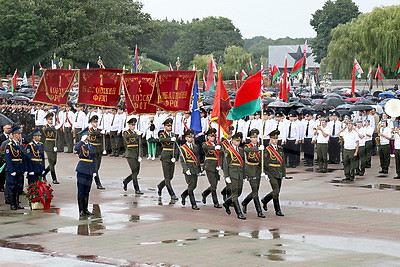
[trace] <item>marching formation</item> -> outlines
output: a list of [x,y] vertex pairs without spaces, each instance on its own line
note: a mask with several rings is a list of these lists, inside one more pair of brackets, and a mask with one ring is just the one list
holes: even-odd
[[[126,158],[130,172],[123,181],[123,188],[126,192],[131,181],[135,194],[142,195],[138,179],[142,157],[147,156],[148,161],[160,157],[163,174],[160,182],[157,186],[157,193],[161,198],[164,187],[174,202],[179,199],[173,188],[176,162],[180,162],[188,188],[179,195],[183,206],[189,201],[192,209],[198,210],[195,195],[199,175],[206,174],[210,186],[201,193],[201,200],[205,205],[210,194],[214,208],[224,208],[229,215],[233,206],[238,219],[245,219],[249,204],[252,200],[258,217],[265,218],[263,211],[267,211],[267,205],[272,200],[276,216],[283,216],[280,206],[279,197],[283,179],[287,178],[285,168],[295,168],[301,164],[301,152],[304,152],[304,166],[313,166],[316,161],[320,173],[328,172],[328,163],[344,165],[344,182],[354,181],[357,176],[364,176],[366,168],[371,168],[371,157],[378,150],[381,169],[380,173],[387,174],[391,155],[396,158],[396,179],[400,177],[400,139],[398,122],[384,113],[381,119],[374,109],[356,112],[350,115],[341,116],[338,112],[325,110],[315,114],[305,111],[299,114],[296,110],[278,109],[268,109],[234,121],[227,132],[218,132],[218,125],[210,120],[210,112],[201,109],[201,133],[191,129],[191,112],[171,114],[160,110],[154,115],[130,115],[122,108],[107,109],[80,105],[61,107],[57,109],[39,104],[34,106],[26,105],[0,105],[1,113],[18,123],[14,125],[4,125],[1,137],[1,147],[4,152],[5,169],[1,172],[0,188],[4,193],[6,202],[12,210],[20,209],[19,196],[23,190],[25,176],[30,184],[40,180],[46,180],[49,172],[53,184],[59,184],[56,173],[57,153],[76,153],[78,157],[77,172],[77,197],[80,216],[91,215],[88,206],[90,189],[93,179],[98,190],[104,190],[99,174],[103,156],[117,157],[122,156]],[[260,186],[263,179],[269,180],[272,191],[264,196],[260,196]],[[216,189],[222,177],[226,186],[221,192],[222,206]],[[244,184],[248,180],[251,192],[240,201]]]

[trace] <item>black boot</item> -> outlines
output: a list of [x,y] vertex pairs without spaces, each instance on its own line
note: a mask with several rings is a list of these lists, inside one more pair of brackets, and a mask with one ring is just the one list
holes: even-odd
[[183,206],[185,206],[186,200],[187,195],[188,197],[187,188],[181,195],[181,202]]
[[221,193],[223,197],[223,200],[225,203],[228,197],[227,196],[227,190],[225,186],[224,188],[221,192]]
[[281,211],[280,206],[279,199],[273,199],[274,206],[275,212],[276,215],[279,216],[284,216],[284,215]]
[[162,193],[162,189],[164,188],[165,184],[164,180],[163,182],[162,180],[157,186],[157,192],[159,197],[161,197]]
[[243,214],[240,208],[240,205],[238,201],[234,201],[236,202],[233,202],[234,208],[237,215],[237,218],[243,220],[247,219],[246,218]]
[[214,208],[221,208],[223,207],[219,204],[217,195],[216,191],[215,191],[211,192],[211,193],[214,205]]
[[50,167],[48,166],[45,170],[43,174],[43,179],[46,183],[47,181],[46,176],[50,171]]
[[264,218],[266,217],[263,213],[262,211],[260,202],[258,197],[255,199],[253,199],[257,213],[257,216],[260,218]]
[[55,184],[59,184],[58,179],[57,181],[56,173],[52,171],[51,174],[52,180],[54,185]]
[[246,215],[247,211],[247,206],[252,199],[252,195],[250,193],[249,196],[248,194],[244,200],[243,200],[241,204],[242,204],[243,209],[243,213],[245,213]]
[[178,200],[178,198],[175,194],[171,184],[166,184],[166,187],[171,197],[171,200],[175,200],[174,201]]
[[89,211],[88,208],[88,204],[89,200],[88,202],[89,197],[87,196],[83,198],[84,200],[84,205],[83,207],[85,215],[95,215]]
[[205,189],[201,195],[202,195],[202,203],[205,204],[206,204],[206,199],[209,194],[210,194],[211,190],[212,189],[208,188],[206,190]]
[[132,179],[130,175],[124,179],[123,182],[123,190],[126,191],[127,191],[127,185]]
[[268,210],[267,205],[269,202],[270,201],[272,200],[272,194],[270,193],[266,195],[261,201],[263,204],[263,208],[266,212]]
[[24,209],[24,207],[20,206],[19,198],[19,194],[17,193],[14,194],[15,200],[15,205],[17,208],[18,209]]
[[191,204],[193,210],[199,210],[199,208],[196,203],[195,198],[193,193],[189,194],[189,197]]
[[97,188],[97,189],[101,189],[101,190],[105,189],[102,185],[101,183],[98,175],[97,175],[94,177]]
[[231,203],[232,205],[232,201],[229,197],[223,204],[224,207],[226,211],[226,213],[230,215],[231,214],[230,207]]
[[12,210],[16,210],[18,209],[15,202],[15,193],[9,193],[10,209]]
[[79,215],[80,217],[85,216],[86,216],[86,215],[84,211],[84,198],[77,198],[79,211]]
[[137,178],[133,179],[131,180],[133,180],[133,184],[135,192],[135,194],[137,194],[141,195],[144,193],[142,192],[141,192],[138,182]]

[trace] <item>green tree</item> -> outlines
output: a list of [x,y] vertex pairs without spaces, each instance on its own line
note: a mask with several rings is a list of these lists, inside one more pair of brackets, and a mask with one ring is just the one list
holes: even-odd
[[313,52],[315,56],[315,60],[320,63],[323,58],[327,55],[328,46],[331,40],[331,30],[340,24],[344,24],[352,19],[357,17],[360,13],[357,5],[351,0],[337,0],[335,1],[327,0],[322,8],[323,9],[318,9],[312,16],[310,24],[314,29],[316,31],[317,35],[312,42],[310,42]]
[[224,56],[224,63],[222,67],[223,73],[223,78],[226,79],[230,79],[234,78],[235,72],[236,72],[240,73],[242,69],[245,69],[247,73],[247,70],[248,64],[252,55],[244,50],[242,47],[234,46],[230,46],[225,49]]

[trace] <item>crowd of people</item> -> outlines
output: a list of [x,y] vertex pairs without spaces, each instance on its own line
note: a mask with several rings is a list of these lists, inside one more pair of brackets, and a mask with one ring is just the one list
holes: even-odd
[[[249,202],[253,200],[258,217],[265,218],[262,209],[267,210],[267,205],[272,199],[276,216],[283,216],[279,202],[282,179],[286,178],[286,168],[295,168],[301,164],[301,152],[304,152],[304,165],[311,167],[317,162],[317,171],[327,173],[329,164],[344,164],[344,182],[354,181],[356,176],[364,176],[366,168],[371,168],[371,156],[378,151],[381,169],[380,173],[387,174],[391,155],[396,157],[396,179],[400,178],[400,137],[397,122],[384,114],[380,117],[374,109],[342,116],[336,111],[325,110],[317,113],[306,111],[299,114],[296,110],[268,109],[233,122],[227,133],[218,132],[218,125],[210,119],[210,112],[201,109],[201,133],[191,130],[191,113],[170,114],[162,110],[153,115],[130,115],[122,108],[102,108],[79,105],[54,108],[46,105],[12,105],[2,104],[0,108],[1,113],[13,120],[14,124],[4,125],[0,139],[6,165],[0,176],[0,190],[5,192],[5,199],[12,210],[21,208],[19,198],[24,186],[24,176],[31,183],[40,180],[46,180],[49,172],[54,184],[59,184],[56,173],[57,153],[77,153],[79,158],[77,169],[78,205],[81,216],[90,215],[88,200],[93,179],[98,190],[104,190],[99,174],[103,156],[126,157],[131,172],[123,181],[123,188],[126,192],[131,181],[136,194],[143,194],[137,178],[140,171],[140,163],[145,156],[149,161],[160,157],[163,173],[163,177],[157,187],[158,196],[165,187],[173,201],[179,200],[172,186],[176,162],[180,160],[188,188],[180,195],[183,206],[189,198],[192,209],[198,210],[194,192],[199,174],[206,173],[210,186],[201,193],[203,204],[211,193],[214,208],[224,208],[229,215],[233,206],[238,218],[244,220]],[[269,180],[272,191],[260,200],[259,192],[261,178]],[[221,191],[224,203],[220,205],[216,189],[222,175],[226,187]],[[244,181],[248,181],[252,192],[239,203]]]

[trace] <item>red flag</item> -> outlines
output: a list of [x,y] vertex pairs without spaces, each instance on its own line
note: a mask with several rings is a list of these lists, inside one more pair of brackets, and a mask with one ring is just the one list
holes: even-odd
[[205,91],[211,90],[212,91],[216,90],[215,89],[215,78],[214,73],[217,72],[214,60],[212,57],[209,63],[208,71],[207,80]]
[[17,69],[16,69],[13,75],[12,80],[12,88],[13,86],[12,91],[13,92],[15,92],[17,87],[18,71]]
[[148,103],[151,97],[155,82],[156,78],[156,73],[131,73],[129,74],[123,74],[123,79],[126,107],[129,115],[133,113],[138,115],[145,114],[156,114],[157,107]]
[[32,82],[32,89],[35,89],[35,77],[34,73],[35,69],[33,65],[32,72],[32,78],[31,76]]
[[280,98],[285,101],[288,102],[289,98],[288,97],[288,93],[287,86],[288,88],[287,75],[287,70],[288,60],[286,56],[284,64],[284,71],[280,86]]
[[385,76],[381,67],[379,63],[375,74],[375,79],[380,80],[384,80],[385,78]]
[[396,81],[398,78],[399,73],[400,75],[400,60],[399,60],[396,68],[395,75]]
[[133,66],[134,64],[133,68],[136,73],[138,70],[139,61],[138,50],[137,43],[135,46],[134,62]]
[[354,63],[353,62],[352,75],[351,89],[351,93],[354,98],[355,96],[355,87],[356,71],[356,59]]
[[222,77],[222,71],[218,71],[218,79],[215,96],[214,100],[212,113],[211,120],[217,123],[223,131],[225,135],[229,135],[229,127],[232,123],[232,121],[231,120],[227,120],[227,116],[229,113],[231,108],[232,108],[229,96],[223,82]]

